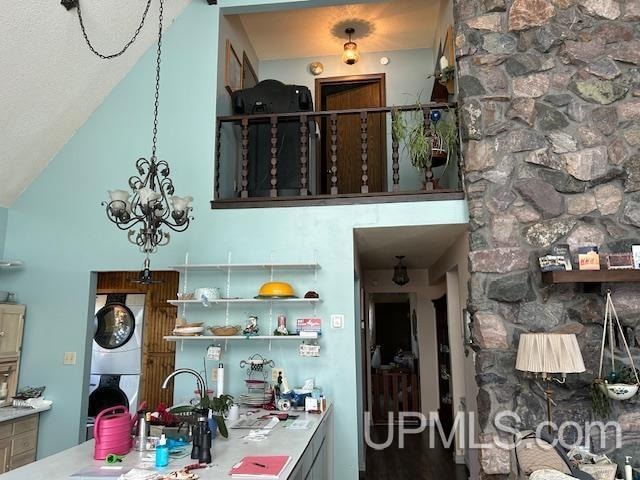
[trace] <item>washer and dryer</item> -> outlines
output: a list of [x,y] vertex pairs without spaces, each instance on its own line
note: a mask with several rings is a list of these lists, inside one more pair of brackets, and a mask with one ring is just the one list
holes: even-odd
[[122,404],[132,412],[137,410],[141,371],[145,294],[109,294],[96,296],[94,324],[95,322],[95,332],[93,340],[91,370],[89,390],[87,437],[91,438],[93,419],[102,409]]

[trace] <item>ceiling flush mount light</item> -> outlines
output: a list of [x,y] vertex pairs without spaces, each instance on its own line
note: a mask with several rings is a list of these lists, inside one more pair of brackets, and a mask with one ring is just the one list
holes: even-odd
[[407,272],[407,268],[402,262],[403,256],[396,256],[398,262],[394,268],[394,274],[392,280],[396,285],[402,286],[410,282]]
[[348,36],[349,40],[344,45],[344,49],[342,57],[343,62],[348,65],[352,65],[358,62],[360,55],[357,48],[357,44],[352,41],[352,36],[355,32],[354,28],[349,27],[344,31]]
[[[168,163],[164,160],[158,160],[156,153],[157,147],[157,137],[162,37],[163,0],[160,0],[156,64],[154,112],[153,116],[152,147],[150,159],[139,158],[135,164],[138,174],[129,178],[128,185],[131,191],[117,189],[109,191],[109,201],[101,203],[106,209],[107,218],[120,229],[127,231],[129,241],[138,246],[145,255],[144,267],[137,282],[147,284],[153,283],[151,279],[149,255],[155,252],[159,246],[168,245],[170,238],[169,230],[181,232],[187,229],[193,217],[189,215],[193,198],[189,196],[182,197],[174,195],[174,186],[169,176],[170,170]],[[82,31],[89,46],[94,53],[104,59],[120,55],[132,44],[144,21],[145,12],[140,27],[130,42],[119,53],[112,55],[102,55],[92,47],[81,21]],[[78,10],[80,19],[80,4]]]

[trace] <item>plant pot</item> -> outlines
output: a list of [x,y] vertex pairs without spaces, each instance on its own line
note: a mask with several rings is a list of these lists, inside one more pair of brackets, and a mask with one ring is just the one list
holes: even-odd
[[607,389],[607,393],[610,399],[617,400],[627,400],[631,398],[638,392],[639,386],[631,384],[615,383],[617,384],[606,384]]

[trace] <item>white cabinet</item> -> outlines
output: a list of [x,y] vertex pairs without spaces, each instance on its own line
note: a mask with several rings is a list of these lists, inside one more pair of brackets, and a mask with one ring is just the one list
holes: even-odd
[[331,480],[333,477],[333,468],[331,450],[333,448],[332,441],[332,418],[333,412],[331,409],[321,423],[313,436],[291,476],[289,476],[289,480]]

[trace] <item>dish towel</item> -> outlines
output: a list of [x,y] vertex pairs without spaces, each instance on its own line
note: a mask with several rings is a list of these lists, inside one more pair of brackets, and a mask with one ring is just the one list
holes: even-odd
[[159,474],[154,471],[134,468],[119,477],[119,480],[153,480],[159,478]]

